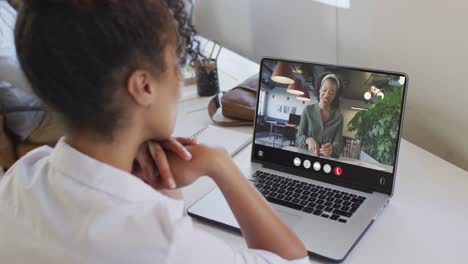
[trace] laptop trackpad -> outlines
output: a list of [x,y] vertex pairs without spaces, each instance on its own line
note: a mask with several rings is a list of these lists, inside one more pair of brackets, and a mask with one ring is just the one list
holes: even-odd
[[298,223],[301,218],[301,217],[284,211],[280,209],[276,208],[275,208],[278,213],[280,217],[289,227],[293,227],[294,226]]
[[[196,217],[199,217],[221,223],[238,228],[240,228],[233,214],[219,188],[216,188],[210,192],[197,202],[191,206],[188,210],[189,214]],[[301,217],[282,210],[277,207],[273,205],[273,206],[279,214],[282,219],[288,226],[292,227],[298,223]]]

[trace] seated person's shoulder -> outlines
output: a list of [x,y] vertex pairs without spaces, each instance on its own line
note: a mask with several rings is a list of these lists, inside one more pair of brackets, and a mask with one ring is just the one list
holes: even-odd
[[343,119],[343,113],[341,109],[339,108],[337,108],[336,111],[336,116],[341,119]]
[[[31,188],[34,189],[37,184],[38,177],[45,175],[44,171],[47,171],[48,159],[51,153],[51,148],[47,146],[44,146],[31,151],[13,164],[1,178],[0,183],[0,200],[5,201],[13,198],[16,199],[23,196],[25,192],[31,193]],[[2,206],[0,202],[0,208]]]
[[23,175],[27,175],[32,173],[39,168],[38,164],[47,159],[50,155],[52,151],[52,148],[48,146],[42,146],[31,151],[19,159],[10,169],[7,173],[7,175],[12,174],[19,177]]
[[342,113],[341,109],[337,109],[337,112],[336,112],[338,120],[341,122],[345,121],[344,120],[343,111]]
[[311,113],[309,112],[314,111],[315,107],[316,104],[311,104],[307,105],[304,109],[304,113]]

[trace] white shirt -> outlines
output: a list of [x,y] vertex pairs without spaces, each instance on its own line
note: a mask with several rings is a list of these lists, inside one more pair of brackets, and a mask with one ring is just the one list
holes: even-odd
[[43,147],[32,151],[16,163],[0,180],[0,259],[2,263],[153,263],[304,263],[308,263],[308,258],[294,261],[287,261],[272,253],[261,250],[243,249],[233,249],[225,242],[209,234],[193,228],[191,220],[185,213],[183,201],[178,201],[163,195],[130,174],[100,162],[74,149],[61,139],[54,149]]

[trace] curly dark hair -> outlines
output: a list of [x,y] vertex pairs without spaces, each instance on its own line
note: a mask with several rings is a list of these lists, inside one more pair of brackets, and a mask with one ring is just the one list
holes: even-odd
[[62,115],[65,124],[69,130],[89,131],[105,138],[112,138],[114,132],[121,125],[125,112],[119,99],[127,79],[135,69],[149,69],[157,76],[161,76],[170,65],[165,65],[164,52],[167,46],[174,46],[182,64],[195,61],[199,55],[199,42],[194,39],[196,32],[186,11],[187,7],[184,0],[135,0],[131,1],[115,0],[25,0],[19,12],[15,33],[16,48],[21,66],[31,84],[34,91],[45,103]]
[[332,81],[338,87],[337,92],[333,101],[330,105],[334,108],[339,108],[340,104],[340,99],[344,89],[344,83],[341,77],[337,74],[330,72],[322,72],[316,80],[315,86],[313,90],[312,91],[317,100],[320,101],[320,95],[319,97],[322,80],[326,77],[325,76],[329,74],[335,74],[337,77],[339,81],[339,86],[338,84],[334,78],[326,78]]

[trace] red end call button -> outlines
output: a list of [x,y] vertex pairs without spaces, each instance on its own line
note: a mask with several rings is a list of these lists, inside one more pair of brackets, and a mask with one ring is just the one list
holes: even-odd
[[341,167],[338,166],[334,168],[334,174],[337,176],[341,176],[343,173],[343,171]]

